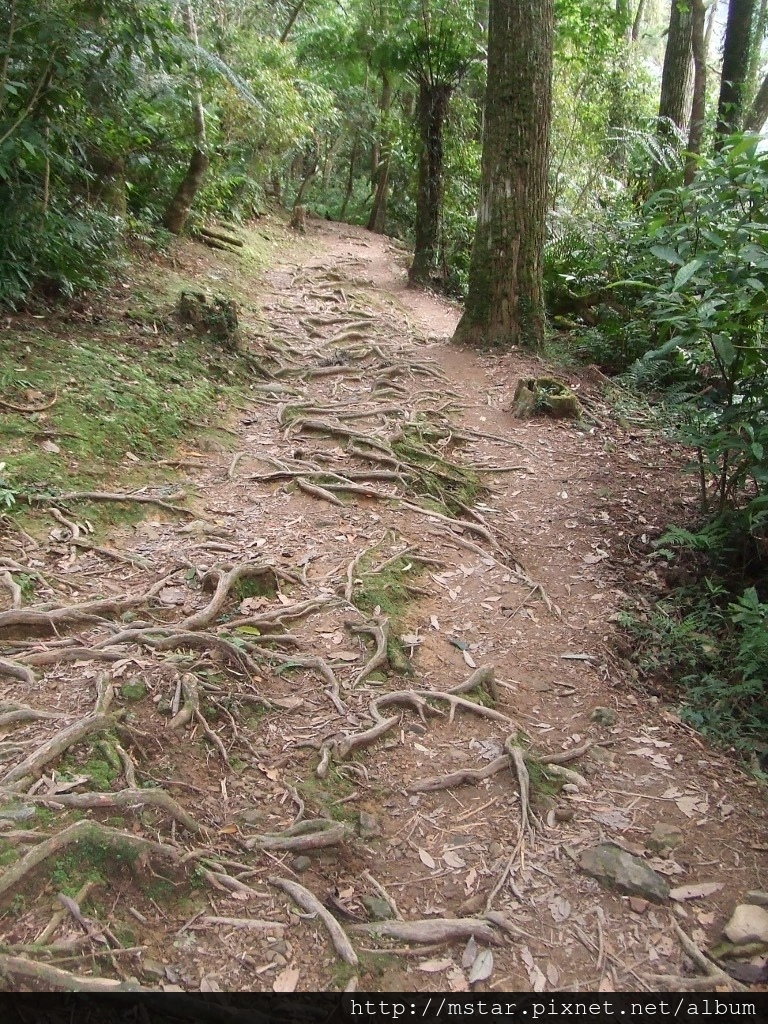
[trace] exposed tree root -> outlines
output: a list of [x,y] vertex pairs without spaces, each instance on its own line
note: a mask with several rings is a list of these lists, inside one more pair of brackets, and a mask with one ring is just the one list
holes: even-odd
[[0,675],[2,675],[21,680],[31,686],[35,685],[36,681],[35,677],[31,670],[23,665],[5,658],[0,658]]
[[192,833],[196,834],[204,831],[203,827],[163,790],[157,789],[127,789],[115,792],[51,794],[24,796],[25,802],[31,802],[54,806],[96,809],[118,807],[135,808],[147,806],[161,810],[177,821]]
[[300,852],[325,848],[340,844],[348,835],[348,829],[343,823],[329,821],[325,819],[298,821],[280,833],[269,835],[258,835],[245,841],[244,845],[248,850],[258,849],[276,852],[281,851]]
[[657,990],[674,991],[698,990],[711,991],[716,985],[720,991],[722,987],[730,991],[745,992],[749,991],[749,987],[734,979],[707,957],[692,940],[674,921],[673,928],[684,951],[695,966],[704,972],[705,977],[690,977],[674,975],[645,975],[644,979]]
[[488,923],[479,919],[446,919],[410,921],[385,921],[351,925],[348,930],[356,934],[366,934],[371,936],[397,939],[401,941],[433,944],[467,940],[473,936],[477,941],[497,945],[501,943],[500,937]]
[[348,623],[348,628],[354,633],[366,633],[374,637],[376,644],[375,653],[354,679],[351,685],[356,688],[372,673],[387,663],[388,659],[387,650],[389,639],[389,621],[385,619],[377,623],[365,624]]
[[111,980],[98,977],[78,975],[47,964],[0,952],[0,974],[12,978],[27,979],[46,989],[61,989],[65,991],[100,992],[142,992],[147,991],[136,982]]
[[270,884],[285,891],[306,913],[317,915],[326,927],[334,947],[341,958],[349,965],[354,967],[358,966],[358,958],[344,930],[336,920],[317,898],[305,887],[293,881],[275,876],[270,876],[268,880]]
[[70,492],[50,497],[42,495],[34,495],[27,497],[31,503],[42,504],[76,502],[80,501],[89,502],[101,502],[140,503],[151,504],[175,513],[194,518],[196,514],[190,510],[155,497],[142,494],[131,494],[104,492],[84,492]]
[[0,785],[17,789],[23,788],[25,780],[38,776],[43,768],[72,746],[91,734],[109,729],[116,722],[116,715],[95,713],[58,732],[45,743],[12,768],[0,781]]
[[51,855],[59,852],[72,844],[85,840],[103,844],[112,849],[129,848],[137,852],[160,857],[175,864],[179,864],[179,853],[174,847],[145,838],[132,833],[116,829],[91,821],[83,819],[75,822],[29,851],[23,858],[6,869],[0,877],[0,897],[17,886],[22,879]]

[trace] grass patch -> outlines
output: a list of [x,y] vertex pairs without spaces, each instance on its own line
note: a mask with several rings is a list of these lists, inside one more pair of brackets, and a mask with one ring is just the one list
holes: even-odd
[[446,515],[459,515],[463,510],[462,506],[471,505],[483,493],[484,489],[476,473],[469,468],[447,458],[437,447],[438,442],[444,441],[450,436],[447,430],[436,427],[423,418],[405,426],[400,436],[391,446],[399,459],[410,467],[415,477],[411,486],[420,497],[432,500],[423,503]]
[[406,555],[397,558],[379,571],[374,570],[371,556],[362,559],[358,567],[358,577],[361,582],[353,591],[352,602],[360,611],[370,615],[378,608],[389,620],[389,636],[387,650],[390,667],[395,674],[406,675],[412,672],[411,663],[400,635],[405,627],[404,620],[408,604],[414,599],[408,587],[422,571],[422,564],[411,561]]
[[351,821],[355,816],[355,811],[345,804],[339,804],[338,801],[351,794],[356,787],[337,767],[331,767],[325,779],[319,779],[313,774],[296,782],[296,788],[309,808],[319,817],[328,815],[335,821]]

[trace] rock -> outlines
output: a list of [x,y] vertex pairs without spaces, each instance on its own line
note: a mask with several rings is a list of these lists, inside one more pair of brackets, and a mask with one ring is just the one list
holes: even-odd
[[138,701],[144,698],[148,694],[148,689],[145,683],[141,679],[136,679],[121,685],[120,690],[122,699],[129,701]]
[[592,712],[589,719],[596,724],[611,727],[616,724],[618,717],[614,709],[606,707],[598,706]]
[[743,904],[736,907],[729,921],[724,928],[724,935],[735,945],[743,945],[755,942],[768,943],[768,910],[752,904]]
[[555,820],[559,822],[569,822],[573,819],[575,812],[574,808],[571,806],[566,804],[562,804],[555,807],[554,812]]
[[612,886],[625,893],[637,896],[659,903],[667,902],[669,895],[669,888],[665,880],[644,862],[613,843],[608,842],[599,844],[583,851],[579,859],[579,866],[581,870],[595,878],[602,884],[608,887]]
[[646,842],[646,846],[652,852],[667,857],[684,839],[683,832],[679,826],[663,822],[659,822],[654,825],[651,833]]
[[643,914],[649,905],[648,901],[639,897],[633,896],[629,898],[629,905],[633,912],[639,915]]
[[265,817],[265,812],[263,809],[256,807],[250,807],[239,813],[239,816],[244,823],[251,825],[258,825],[264,821]]
[[0,819],[7,819],[11,821],[22,821],[34,817],[37,809],[33,806],[17,802],[12,802],[0,807]]
[[165,979],[166,975],[165,966],[158,961],[150,958],[145,958],[142,962],[141,967],[142,971],[146,976]]
[[362,838],[371,838],[381,835],[381,828],[377,819],[374,815],[361,809],[359,816],[360,834]]
[[460,916],[471,917],[481,910],[485,906],[486,900],[486,896],[481,893],[477,893],[462,902],[458,908]]
[[488,852],[491,859],[496,859],[501,856],[504,852],[504,848],[500,842],[496,841],[492,841],[489,845]]
[[753,890],[745,893],[744,902],[747,904],[764,907],[768,907],[768,893],[757,890]]
[[291,867],[295,872],[300,873],[306,872],[311,866],[312,862],[309,856],[301,855],[294,858],[291,862]]
[[394,915],[392,910],[388,903],[382,898],[371,896],[364,896],[361,900],[371,919],[377,921],[391,919]]

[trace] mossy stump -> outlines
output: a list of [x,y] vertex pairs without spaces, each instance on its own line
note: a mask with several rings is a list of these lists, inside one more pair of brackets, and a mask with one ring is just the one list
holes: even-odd
[[581,415],[581,407],[574,393],[563,383],[548,377],[524,378],[519,381],[509,410],[518,418],[527,418],[541,413],[559,419],[578,419]]

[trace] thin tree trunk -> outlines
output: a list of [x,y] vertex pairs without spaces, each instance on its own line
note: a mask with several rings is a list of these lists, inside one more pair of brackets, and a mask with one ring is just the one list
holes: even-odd
[[766,75],[755,97],[749,112],[746,117],[744,127],[746,131],[760,132],[768,119],[768,75]]
[[379,122],[378,129],[379,137],[372,151],[372,160],[375,159],[376,163],[372,170],[372,184],[374,188],[374,197],[371,212],[366,226],[368,230],[377,233],[383,233],[385,228],[391,151],[391,140],[385,126],[392,99],[392,86],[390,77],[386,71],[381,71],[381,91],[379,105]]
[[632,42],[635,43],[639,41],[646,4],[646,0],[639,0],[639,1],[632,27],[631,36]]
[[299,0],[292,11],[287,24],[280,37],[280,43],[282,44],[286,42],[291,31],[295,23],[305,4],[306,0]]
[[[205,123],[205,115],[200,84],[196,77],[194,84],[192,100],[192,107],[195,143],[187,170],[178,187],[176,192],[163,217],[163,224],[168,231],[177,235],[182,231],[195,198],[202,184],[209,162],[205,147],[206,138]],[[196,47],[198,44],[197,29],[191,0],[186,0],[184,11],[184,21],[189,39]]]
[[339,215],[339,219],[343,222],[347,208],[353,192],[354,184],[354,176],[359,144],[359,136],[357,133],[354,138],[353,144],[350,156],[348,177],[344,199]]
[[417,103],[417,117],[420,139],[419,170],[416,203],[415,243],[414,258],[409,273],[409,284],[414,285],[427,284],[436,263],[439,238],[439,227],[443,190],[443,127],[453,86],[442,83],[433,83],[421,78]]
[[709,8],[704,42],[705,46],[705,53],[707,57],[709,56],[714,27],[719,6],[719,0],[713,0]]
[[693,181],[696,165],[696,156],[700,153],[706,119],[706,83],[707,77],[705,35],[705,10],[703,0],[691,0],[692,34],[692,48],[694,67],[693,93],[686,161],[683,181],[687,185]]
[[718,138],[715,148],[720,149],[725,137],[738,130],[744,110],[744,95],[749,63],[754,7],[755,0],[730,0],[723,50],[723,61],[716,127]]
[[749,64],[745,89],[744,102],[745,107],[752,104],[758,91],[758,79],[760,68],[763,43],[768,25],[768,0],[760,0],[760,5],[755,18],[750,48]]
[[453,339],[471,345],[494,345],[506,348],[514,345],[541,346],[544,336],[545,318],[542,278],[542,258],[545,230],[552,80],[553,0],[490,0],[488,66],[479,205],[465,310]]
[[672,122],[678,129],[684,129],[688,121],[689,105],[691,101],[692,59],[692,15],[690,1],[685,5],[676,0],[672,0],[669,25],[662,76],[659,110],[659,129],[661,134],[670,134],[665,121]]

